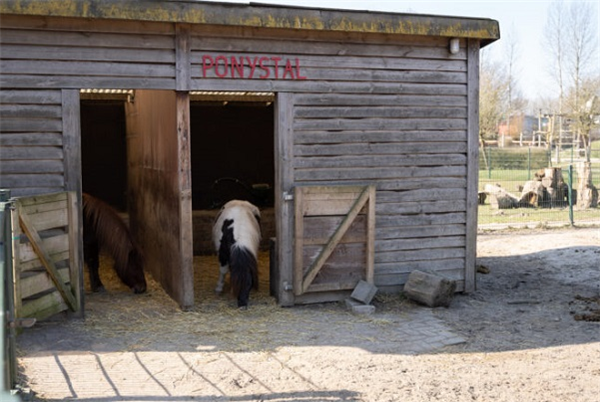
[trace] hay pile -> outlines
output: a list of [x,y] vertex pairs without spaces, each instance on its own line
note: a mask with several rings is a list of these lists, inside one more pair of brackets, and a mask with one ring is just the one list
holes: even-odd
[[[392,323],[377,316],[356,316],[347,311],[343,302],[284,308],[278,306],[274,297],[269,295],[269,252],[261,252],[259,258],[259,291],[251,292],[249,310],[239,310],[234,297],[230,294],[228,280],[223,294],[215,294],[214,289],[218,275],[218,261],[216,256],[194,256],[194,283],[195,305],[190,311],[182,311],[150,275],[146,274],[148,287],[146,294],[137,295],[120,282],[112,267],[112,262],[109,257],[101,256],[100,275],[106,289],[104,293],[91,293],[86,271],[85,277],[86,305],[86,321],[73,321],[66,323],[109,342],[127,339],[127,343],[123,347],[129,350],[141,350],[153,347],[156,342],[166,343],[181,349],[182,342],[196,349],[246,351],[271,350],[285,344],[310,342],[306,339],[312,333],[322,331],[323,323],[340,326],[347,327],[360,323],[386,327]],[[380,312],[394,310],[398,312],[409,302],[397,295],[378,295],[374,302]],[[298,326],[302,327],[302,333],[298,332]]]
[[[214,291],[217,282],[219,267],[217,257],[213,255],[194,256],[194,283],[195,305],[201,306],[208,304],[219,309],[226,307],[235,307],[235,300],[231,294],[227,277],[224,293],[218,296]],[[259,292],[252,291],[250,301],[253,306],[274,305],[274,301],[269,294],[269,252],[260,252],[258,261],[259,267]],[[107,292],[114,296],[126,296],[120,294],[131,292],[129,288],[121,282],[116,273],[112,268],[112,259],[105,255],[101,255],[99,273]],[[148,287],[148,296],[170,299],[163,290],[159,283],[146,271],[146,276]],[[84,275],[84,289],[89,296],[96,296],[90,293],[89,276],[86,268]],[[133,299],[144,300],[144,295],[131,295]]]
[[[278,307],[275,300],[269,294],[269,254],[261,253],[259,261],[260,277],[259,292],[253,291],[250,298],[250,308],[246,311],[239,311],[236,306],[236,301],[229,291],[228,280],[223,294],[215,294],[214,290],[217,280],[219,267],[216,256],[194,256],[194,283],[195,305],[190,311],[182,311],[150,274],[146,274],[148,288],[145,294],[137,295],[121,282],[112,268],[112,260],[106,256],[101,256],[100,267],[100,276],[107,292],[91,294],[87,272],[84,279],[86,318],[84,324],[84,329],[94,332],[107,339],[121,337],[135,333],[139,334],[138,347],[143,348],[159,334],[163,342],[171,337],[174,344],[189,336],[208,338],[213,343],[244,346],[245,341],[238,339],[239,326],[243,324],[247,334],[260,335],[261,329],[275,318],[285,320],[290,314],[289,310]],[[243,321],[251,320],[253,325],[245,325]],[[257,345],[247,345],[249,349]],[[73,325],[81,325],[74,321]]]

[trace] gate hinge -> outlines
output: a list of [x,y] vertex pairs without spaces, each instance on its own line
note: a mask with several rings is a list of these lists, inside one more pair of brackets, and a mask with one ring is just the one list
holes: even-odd
[[287,192],[283,192],[283,200],[286,201],[292,201],[294,200],[294,196],[293,194],[286,191]]
[[19,318],[9,324],[17,328],[31,328],[36,323],[36,319],[34,318]]
[[30,328],[37,322],[36,318],[11,318],[10,312],[6,312],[7,322],[8,327],[11,328]]

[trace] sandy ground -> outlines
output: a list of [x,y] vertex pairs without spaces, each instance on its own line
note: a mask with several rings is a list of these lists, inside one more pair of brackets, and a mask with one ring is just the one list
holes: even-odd
[[[352,315],[341,302],[283,309],[268,295],[268,283],[262,283],[262,291],[252,295],[250,310],[238,311],[230,297],[213,295],[215,258],[195,258],[197,307],[182,313],[153,280],[146,295],[133,295],[113,278],[109,269],[102,271],[107,293],[86,295],[86,320],[58,319],[37,324],[18,337],[20,378],[25,400],[138,401],[416,401],[596,402],[600,400],[600,322],[596,321],[600,310],[600,228],[535,231],[505,231],[478,235],[478,265],[488,274],[479,274],[476,293],[455,296],[450,308],[429,309],[415,304],[398,295],[378,295],[375,301],[376,313],[370,316]],[[406,339],[411,328],[424,323],[439,323],[466,341],[456,345],[429,349],[408,348],[410,342],[426,345],[428,340]]]

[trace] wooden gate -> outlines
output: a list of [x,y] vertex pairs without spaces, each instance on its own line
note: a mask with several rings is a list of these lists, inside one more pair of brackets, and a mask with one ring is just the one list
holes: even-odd
[[375,186],[317,186],[295,187],[294,199],[295,203],[295,242],[293,284],[295,304],[341,300],[353,289],[361,279],[373,284],[374,262],[375,192]]
[[81,296],[82,282],[81,272],[82,260],[80,249],[79,219],[76,194],[72,192],[59,193],[12,199],[13,207],[11,213],[13,282],[15,313],[17,319],[28,318],[42,319],[66,310],[82,314],[82,300]]

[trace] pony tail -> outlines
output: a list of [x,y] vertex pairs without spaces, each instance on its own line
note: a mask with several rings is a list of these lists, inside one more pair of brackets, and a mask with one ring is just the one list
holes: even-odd
[[230,280],[233,294],[238,295],[238,307],[243,307],[247,306],[251,288],[258,290],[258,267],[256,258],[252,252],[246,248],[235,245],[231,247],[231,254],[229,267],[230,269]]

